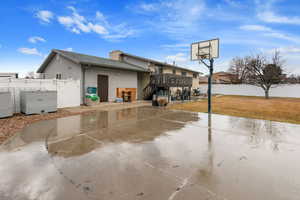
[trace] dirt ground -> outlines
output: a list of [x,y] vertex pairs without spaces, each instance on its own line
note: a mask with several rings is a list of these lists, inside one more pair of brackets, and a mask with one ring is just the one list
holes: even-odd
[[[212,107],[213,113],[234,116],[253,118],[293,123],[300,124],[300,98],[274,98],[266,99],[262,97],[242,96],[225,96],[213,97],[213,109]],[[207,100],[203,100],[201,101],[170,105],[169,108],[173,109],[182,110],[192,111],[197,112],[207,112]]]

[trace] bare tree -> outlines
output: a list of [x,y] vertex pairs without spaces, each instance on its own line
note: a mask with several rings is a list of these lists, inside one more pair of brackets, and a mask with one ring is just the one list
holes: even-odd
[[268,62],[265,56],[259,54],[250,58],[246,64],[246,78],[245,76],[246,83],[254,85],[262,88],[265,92],[265,98],[268,99],[269,97],[269,91],[271,87],[282,82],[285,78],[283,74],[283,70],[282,65],[283,62],[280,55],[278,51],[275,51],[271,62]]
[[285,62],[285,59],[284,61],[281,55],[280,56],[280,51],[276,50],[275,50],[273,55],[272,58],[272,64],[273,64],[282,68],[283,68],[283,66]]
[[246,75],[246,64],[248,61],[249,57],[242,58],[238,57],[234,57],[230,63],[230,66],[228,70],[228,72],[232,74],[231,78],[231,82],[234,83],[238,84],[243,83]]

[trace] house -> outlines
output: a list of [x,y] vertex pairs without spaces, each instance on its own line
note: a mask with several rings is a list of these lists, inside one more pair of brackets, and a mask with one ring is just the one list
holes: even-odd
[[219,72],[213,73],[212,80],[213,83],[222,84],[231,84],[234,77],[234,75],[230,73],[221,71],[222,72]]
[[199,83],[198,78],[199,72],[194,71],[180,67],[140,57],[124,53],[120,51],[112,51],[110,54],[110,59],[61,50],[53,49],[37,71],[37,73],[41,73],[43,78],[50,79],[77,79],[81,81],[81,103],[85,103],[85,94],[88,87],[96,87],[101,100],[102,101],[113,101],[118,97],[120,97],[120,92],[128,91],[133,95],[131,100],[144,99],[151,97],[157,88],[163,84],[169,88],[171,82],[172,86],[196,88]]
[[[226,72],[215,72],[217,73],[213,73],[212,79],[212,83],[215,84],[230,84],[232,83],[234,79],[234,75],[230,73]],[[208,75],[204,76],[200,76],[199,79],[199,83],[202,84],[208,84]]]
[[[166,77],[168,73],[169,74],[175,75],[178,77],[190,77],[192,81],[191,89],[194,89],[199,87],[199,75],[203,73],[182,67],[158,61],[151,59],[141,57],[123,52],[119,50],[115,50],[111,52],[110,51],[109,55],[111,59],[116,60],[122,62],[124,62],[142,67],[148,70],[148,73],[139,73],[138,81],[142,87],[140,88],[146,88],[147,86],[150,82],[151,75],[154,75],[165,74]],[[141,89],[138,93],[140,100],[144,94],[145,97],[145,95]],[[175,85],[169,89],[175,89],[179,87],[174,87]]]
[[5,73],[7,72],[3,73],[5,72],[1,73],[0,71],[0,78],[18,78],[18,73]]
[[208,82],[208,76],[200,76],[199,79],[199,84],[207,84]]

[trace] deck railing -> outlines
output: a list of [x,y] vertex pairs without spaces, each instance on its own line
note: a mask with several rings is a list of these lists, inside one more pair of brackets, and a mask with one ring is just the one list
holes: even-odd
[[179,75],[171,74],[157,74],[153,75],[150,75],[150,85],[152,85],[158,87],[192,87],[192,81],[193,83],[192,77],[183,76]]

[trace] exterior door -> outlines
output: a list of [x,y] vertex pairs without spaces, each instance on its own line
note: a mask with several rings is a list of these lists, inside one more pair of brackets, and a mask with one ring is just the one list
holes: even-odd
[[98,75],[97,81],[98,91],[98,96],[100,97],[100,101],[103,102],[107,102],[108,100],[108,76],[104,75]]

